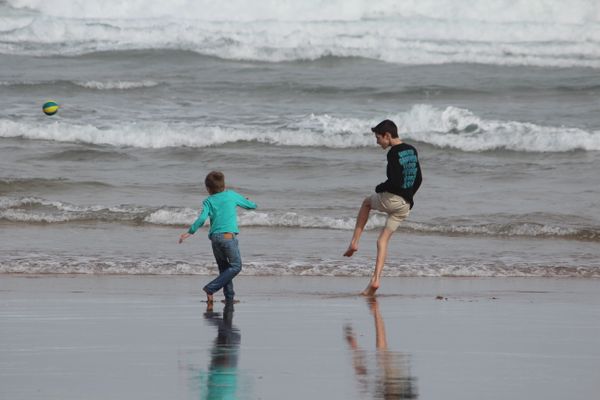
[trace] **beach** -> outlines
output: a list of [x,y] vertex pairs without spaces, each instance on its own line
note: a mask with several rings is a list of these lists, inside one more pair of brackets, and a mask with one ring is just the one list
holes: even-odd
[[592,399],[600,388],[596,375],[600,364],[600,297],[595,280],[535,278],[386,278],[375,302],[356,295],[366,280],[346,277],[263,277],[241,276],[235,281],[240,301],[230,311],[218,300],[210,313],[200,291],[205,276],[158,276],[4,275],[0,281],[0,397],[8,399],[192,399],[228,398],[251,399],[298,399],[315,398],[346,399],[415,398],[426,399],[494,399],[517,398],[548,399]]
[[[0,0],[0,400],[137,399],[519,399],[592,399],[600,390],[600,290],[600,15],[595,2],[543,0],[423,0],[415,3],[386,0],[227,1],[91,0]],[[423,178],[410,213],[391,238],[377,298],[359,297],[374,270],[377,241],[387,215],[371,212],[356,255],[345,257],[362,201],[387,179],[388,153],[378,146],[371,128],[388,118],[397,125],[400,140],[416,148]],[[237,304],[222,304],[220,291],[211,310],[201,289],[216,273],[216,263],[208,236],[210,220],[182,245],[176,242],[200,214],[208,193],[203,179],[212,171],[224,172],[226,186],[259,205],[255,210],[238,209],[239,245],[244,267],[235,280]],[[51,100],[59,106],[55,114],[46,116],[42,106]]]

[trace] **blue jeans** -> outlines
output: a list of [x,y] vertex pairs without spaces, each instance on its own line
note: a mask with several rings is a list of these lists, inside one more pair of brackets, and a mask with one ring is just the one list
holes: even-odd
[[213,253],[219,269],[219,276],[205,286],[203,290],[209,294],[212,294],[223,288],[224,295],[227,300],[233,300],[235,294],[233,288],[233,284],[232,280],[241,270],[242,264],[236,235],[230,239],[224,238],[224,233],[214,233],[209,235],[212,245]]

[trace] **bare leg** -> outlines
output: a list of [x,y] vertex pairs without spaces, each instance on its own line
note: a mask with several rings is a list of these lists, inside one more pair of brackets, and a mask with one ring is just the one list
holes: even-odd
[[387,254],[387,250],[389,241],[394,231],[384,228],[381,232],[377,241],[377,253],[375,269],[369,284],[365,290],[361,294],[365,296],[373,296],[379,287],[381,274],[383,269]]
[[357,216],[356,224],[351,242],[347,250],[343,255],[347,257],[351,257],[358,249],[358,246],[361,235],[368,220],[369,215],[371,208],[370,201],[370,197],[367,197],[363,202]]

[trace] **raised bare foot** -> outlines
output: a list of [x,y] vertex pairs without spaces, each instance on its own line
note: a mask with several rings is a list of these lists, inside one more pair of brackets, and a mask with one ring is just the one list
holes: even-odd
[[343,255],[347,257],[351,257],[357,250],[358,252],[358,246],[354,244],[351,244]]

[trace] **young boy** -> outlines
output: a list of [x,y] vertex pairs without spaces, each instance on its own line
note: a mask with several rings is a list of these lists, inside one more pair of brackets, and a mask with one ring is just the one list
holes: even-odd
[[380,285],[380,279],[386,257],[389,240],[400,224],[408,215],[410,209],[414,206],[413,197],[421,185],[422,179],[421,170],[416,149],[412,146],[402,142],[398,135],[396,125],[390,120],[385,120],[371,129],[375,136],[378,145],[385,149],[390,148],[387,155],[387,180],[376,187],[374,194],[365,198],[359,211],[352,239],[350,244],[343,256],[351,257],[357,251],[360,238],[368,219],[371,208],[388,214],[385,226],[382,230],[377,241],[377,253],[375,269],[368,286],[361,294],[367,296],[373,296]]
[[213,302],[213,294],[222,288],[226,302],[232,302],[235,296],[232,280],[241,270],[242,264],[236,236],[239,232],[237,221],[236,207],[240,206],[246,209],[255,209],[258,205],[232,190],[225,190],[224,173],[217,171],[212,171],[205,177],[205,185],[210,195],[204,200],[201,214],[191,226],[188,231],[180,235],[179,244],[192,235],[203,225],[207,218],[210,218],[209,238],[212,244],[213,253],[219,268],[219,276],[202,288],[206,292],[208,304]]

